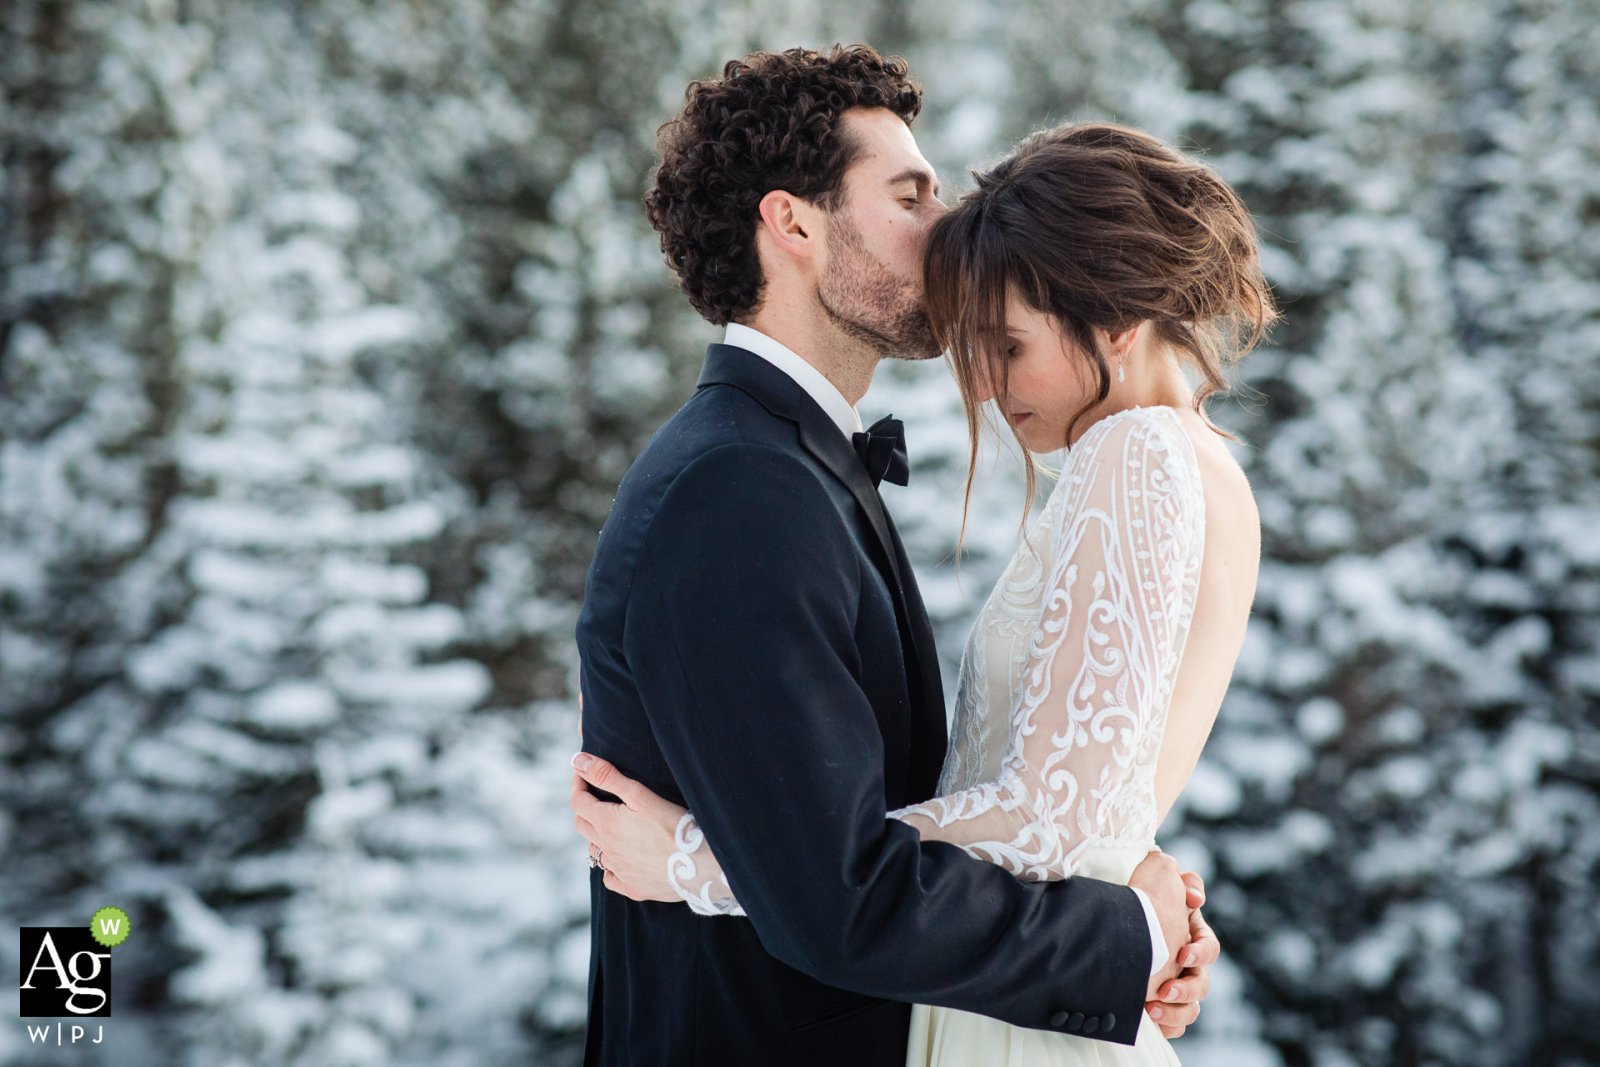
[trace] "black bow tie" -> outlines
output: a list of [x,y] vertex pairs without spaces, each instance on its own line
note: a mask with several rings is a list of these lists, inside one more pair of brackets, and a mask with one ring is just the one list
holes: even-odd
[[909,466],[903,422],[890,415],[877,421],[863,433],[852,434],[852,444],[876,486],[884,480],[903,486],[908,484]]

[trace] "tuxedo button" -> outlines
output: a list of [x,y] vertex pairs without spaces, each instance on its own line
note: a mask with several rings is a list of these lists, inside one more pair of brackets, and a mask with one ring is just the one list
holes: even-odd
[[1084,1026],[1084,1015],[1081,1013],[1073,1013],[1067,1022],[1067,1028],[1071,1031],[1078,1031]]
[[1049,1020],[1051,1026],[1059,1028],[1065,1026],[1069,1018],[1069,1013],[1063,1011],[1055,1014]]
[[1085,1035],[1094,1033],[1099,1029],[1101,1021],[1099,1017],[1090,1016],[1083,1022],[1082,1031]]
[[1116,1018],[1113,1013],[1107,1013],[1102,1020],[1102,1024],[1103,1028],[1106,1032],[1110,1032],[1115,1026]]

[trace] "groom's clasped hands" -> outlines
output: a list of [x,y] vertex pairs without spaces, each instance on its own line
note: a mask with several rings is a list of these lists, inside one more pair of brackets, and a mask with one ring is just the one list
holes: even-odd
[[1176,860],[1164,853],[1154,850],[1131,874],[1128,885],[1146,893],[1153,904],[1169,949],[1168,963],[1150,979],[1145,1011],[1169,1039],[1180,1036],[1199,1014],[1200,1002],[1210,991],[1209,967],[1220,958],[1220,942],[1203,917],[1200,910],[1205,900],[1204,882],[1195,872],[1181,872]]
[[[667,882],[664,874],[674,851],[676,829],[686,809],[663,799],[598,756],[580,752],[575,756],[570,801],[578,831],[589,842],[591,861],[604,868],[604,887],[633,900],[676,902],[681,899]],[[1204,882],[1196,873],[1180,871],[1175,859],[1155,850],[1134,870],[1128,884],[1149,895],[1169,948],[1169,963],[1150,979],[1145,1010],[1168,1039],[1180,1037],[1197,1016],[1210,987],[1209,968],[1220,957],[1220,943],[1200,912],[1205,900]],[[619,804],[601,800],[590,788],[618,797]]]

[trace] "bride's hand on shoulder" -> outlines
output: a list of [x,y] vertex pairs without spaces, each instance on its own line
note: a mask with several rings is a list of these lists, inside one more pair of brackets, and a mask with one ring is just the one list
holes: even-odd
[[[590,844],[590,856],[597,856],[605,870],[605,888],[638,901],[682,902],[667,878],[669,857],[676,851],[675,834],[680,820],[687,810],[664,799],[623,774],[603,758],[581,752],[573,759],[574,773],[570,800],[577,830]],[[589,791],[589,785],[618,797],[621,803],[605,802]]]

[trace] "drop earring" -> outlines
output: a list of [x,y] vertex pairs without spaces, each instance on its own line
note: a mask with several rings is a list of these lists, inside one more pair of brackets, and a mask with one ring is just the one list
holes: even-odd
[[1117,380],[1120,383],[1125,381],[1125,377],[1123,363],[1121,359],[1119,359],[1119,363]]

